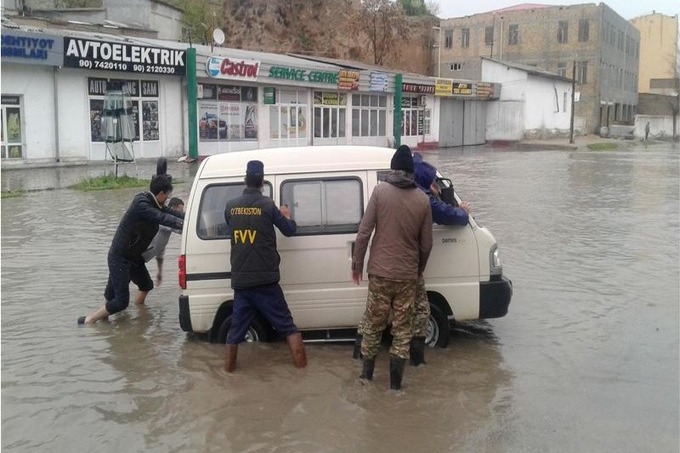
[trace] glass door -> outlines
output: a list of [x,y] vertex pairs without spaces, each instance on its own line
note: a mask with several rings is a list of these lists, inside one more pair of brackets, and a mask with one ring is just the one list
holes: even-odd
[[19,96],[2,96],[1,125],[1,157],[4,159],[21,159],[23,156],[23,148],[22,117]]

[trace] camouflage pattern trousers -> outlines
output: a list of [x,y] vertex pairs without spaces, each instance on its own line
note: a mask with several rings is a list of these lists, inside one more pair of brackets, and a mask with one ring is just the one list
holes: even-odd
[[413,310],[413,319],[412,324],[414,337],[426,337],[428,333],[430,310],[430,306],[425,287],[424,277],[420,276],[417,282],[415,300]]
[[387,279],[369,274],[368,296],[366,307],[360,326],[363,335],[361,349],[364,360],[376,357],[379,351],[382,334],[386,327],[392,313],[392,323],[391,328],[392,344],[389,352],[391,356],[405,359],[409,359],[409,347],[412,334],[413,307],[415,298],[416,280],[406,281],[399,281]]

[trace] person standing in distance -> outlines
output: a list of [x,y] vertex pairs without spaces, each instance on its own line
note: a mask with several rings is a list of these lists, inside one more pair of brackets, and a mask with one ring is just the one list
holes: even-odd
[[246,186],[241,197],[227,201],[225,209],[225,219],[228,225],[231,241],[230,263],[231,267],[231,286],[234,290],[232,321],[227,337],[225,371],[230,373],[235,370],[237,357],[238,344],[245,340],[246,332],[257,313],[261,314],[278,332],[285,336],[296,367],[303,368],[308,364],[302,338],[295,324],[279,284],[280,276],[279,266],[280,258],[277,249],[275,226],[286,236],[292,236],[296,230],[296,223],[291,219],[287,206],[277,208],[272,199],[264,196],[262,190],[264,179],[264,166],[261,161],[252,160],[247,163],[245,180]]
[[412,314],[417,279],[425,269],[432,245],[432,216],[427,197],[415,184],[413,176],[413,160],[409,146],[401,145],[394,154],[390,165],[391,171],[385,181],[376,186],[370,198],[356,237],[352,265],[352,279],[357,285],[361,283],[364,266],[364,258],[372,235],[371,250],[367,268],[369,281],[366,308],[361,322],[363,367],[360,379],[372,380],[382,334],[392,313],[392,344],[390,350],[390,388],[396,390],[401,388],[405,363],[409,356],[409,345],[412,334]]
[[[414,176],[416,184],[428,197],[432,213],[432,218],[435,223],[442,225],[467,225],[469,221],[470,205],[461,201],[459,208],[450,205],[441,200],[439,185],[436,181],[436,168],[423,160],[419,153],[414,154]],[[430,306],[425,286],[424,278],[421,273],[418,278],[413,316],[413,336],[410,346],[410,362],[414,367],[425,363],[425,342],[428,331],[428,322],[430,315]]]
[[183,214],[167,211],[164,205],[171,195],[173,187],[167,175],[157,175],[152,178],[149,191],[136,195],[118,226],[108,253],[109,276],[104,295],[106,301],[104,305],[88,315],[78,318],[78,324],[93,324],[112,315],[128,308],[130,298],[129,285],[131,281],[137,285],[140,291],[147,292],[153,288],[153,282],[146,267],[142,254],[146,251],[161,225],[181,230],[183,226]]

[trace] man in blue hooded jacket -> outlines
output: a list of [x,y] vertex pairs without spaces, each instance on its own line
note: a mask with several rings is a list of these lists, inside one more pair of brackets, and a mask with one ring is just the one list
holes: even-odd
[[[463,226],[468,224],[469,220],[470,205],[465,202],[461,202],[458,208],[441,200],[440,190],[436,177],[436,167],[424,161],[419,153],[414,153],[414,179],[419,188],[425,192],[429,199],[432,213],[433,222],[442,225],[458,225]],[[413,335],[410,345],[410,361],[412,365],[417,366],[425,363],[424,356],[425,342],[428,331],[428,322],[430,314],[430,306],[425,287],[424,279],[421,274],[418,279],[416,290],[416,298],[413,310]]]

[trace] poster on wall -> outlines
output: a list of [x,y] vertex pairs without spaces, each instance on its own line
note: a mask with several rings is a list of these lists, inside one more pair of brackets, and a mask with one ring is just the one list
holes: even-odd
[[229,140],[240,140],[243,136],[243,123],[241,111],[241,105],[236,103],[224,103],[219,105],[220,116],[219,114],[220,123],[219,138]]
[[[217,140],[218,136],[218,103],[201,103],[199,106],[199,140]],[[226,128],[226,123],[224,126]],[[226,129],[225,130],[226,135]]]
[[257,112],[257,104],[250,104],[245,106],[244,139],[257,139],[258,135]]
[[143,140],[146,141],[159,140],[158,115],[158,101],[143,101],[142,106],[143,134]]
[[101,133],[101,118],[103,110],[103,105],[104,101],[100,100],[90,99],[90,118],[91,142],[105,142]]

